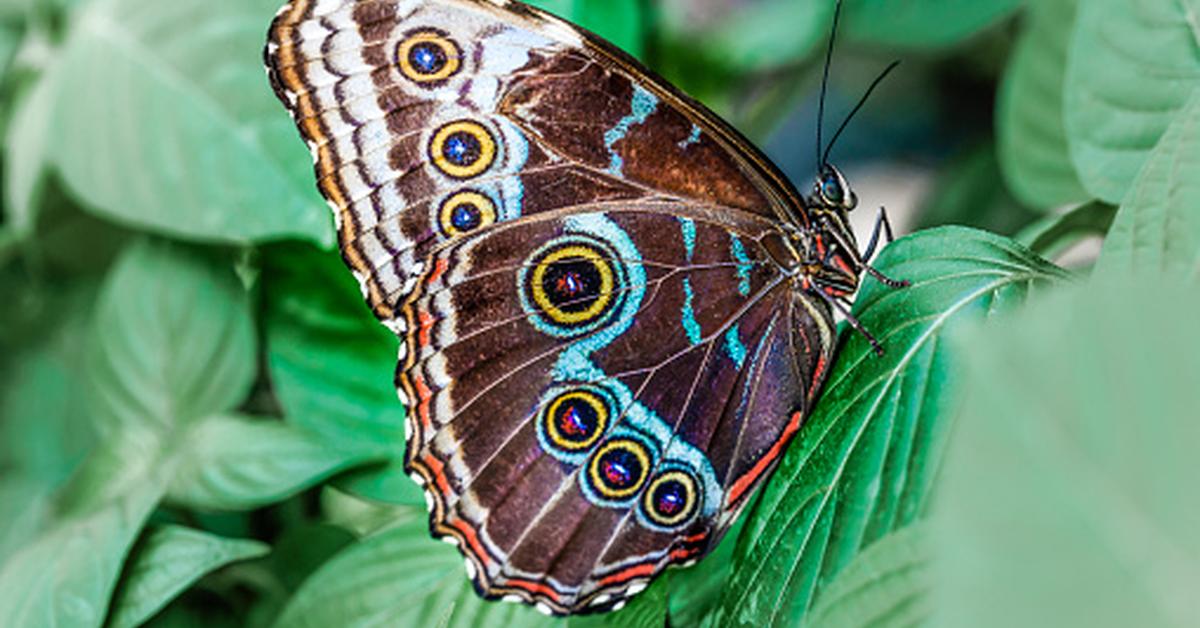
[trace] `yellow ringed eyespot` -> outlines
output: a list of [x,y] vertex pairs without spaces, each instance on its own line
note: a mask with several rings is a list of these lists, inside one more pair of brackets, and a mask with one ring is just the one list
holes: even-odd
[[438,83],[446,80],[458,72],[461,66],[461,52],[455,43],[436,31],[419,31],[398,42],[396,53],[396,62],[402,74],[409,79],[420,84]]
[[643,510],[649,519],[655,523],[664,527],[674,527],[688,520],[698,507],[698,495],[696,482],[692,476],[684,471],[672,469],[659,474],[650,484],[643,496]]
[[573,325],[588,322],[603,314],[613,300],[613,291],[615,284],[612,267],[601,253],[595,249],[584,245],[571,245],[552,251],[538,262],[532,274],[530,286],[534,304],[556,324]]
[[581,451],[589,449],[596,444],[604,433],[608,422],[610,411],[604,399],[592,391],[581,389],[566,392],[553,399],[548,405],[543,417],[545,433],[554,445],[566,451]]
[[635,495],[645,482],[649,473],[651,464],[650,452],[644,445],[636,440],[625,438],[618,438],[610,441],[599,448],[591,458],[588,464],[588,474],[591,485],[603,498],[613,500],[624,499]]
[[470,232],[489,225],[496,221],[496,207],[491,198],[479,192],[472,190],[456,192],[450,196],[441,204],[438,214],[440,228],[443,234],[450,237]]
[[480,123],[468,120],[459,120],[442,126],[433,135],[429,148],[430,158],[438,169],[449,176],[460,179],[467,179],[481,174],[491,166],[496,157],[497,148],[496,143],[490,132]]

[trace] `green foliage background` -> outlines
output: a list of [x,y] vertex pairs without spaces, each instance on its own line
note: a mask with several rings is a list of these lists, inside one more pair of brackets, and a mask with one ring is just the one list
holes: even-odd
[[[839,358],[820,404],[751,509],[716,552],[694,569],[671,571],[622,612],[556,621],[517,606],[481,602],[470,590],[457,552],[428,538],[422,496],[402,472],[403,412],[390,385],[397,341],[373,320],[333,249],[332,221],[313,184],[309,156],[264,80],[260,59],[266,28],[280,0],[0,0],[0,126],[5,134],[0,242],[0,626],[629,625],[633,626],[1194,625],[1200,620],[1200,500],[1194,488],[1200,430],[1200,26],[1200,0],[846,0],[830,109],[843,112],[878,68],[895,56],[907,61],[834,153],[844,167],[871,160],[916,163],[938,182],[914,218],[920,230],[886,248],[877,266],[914,284],[898,292],[867,280],[853,311],[888,347],[877,359],[861,336],[843,331]],[[541,5],[612,39],[760,140],[802,188],[811,172],[808,125],[797,141],[796,120],[809,120],[833,3],[814,0],[545,0]],[[1046,261],[1088,235],[1105,237],[1098,261],[1070,271]]]

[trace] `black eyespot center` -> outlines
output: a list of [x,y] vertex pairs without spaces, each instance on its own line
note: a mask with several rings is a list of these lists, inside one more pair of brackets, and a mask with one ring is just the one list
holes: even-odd
[[601,271],[592,260],[581,257],[569,257],[551,263],[542,277],[542,289],[552,304],[564,312],[573,313],[585,311],[591,307],[600,296],[600,290],[603,279]]
[[458,166],[467,167],[478,161],[483,151],[482,144],[476,135],[467,131],[456,131],[448,136],[444,141],[442,153],[446,160]]
[[408,56],[409,62],[414,70],[423,75],[434,75],[443,70],[448,62],[448,58],[444,47],[433,42],[421,42],[411,47]]

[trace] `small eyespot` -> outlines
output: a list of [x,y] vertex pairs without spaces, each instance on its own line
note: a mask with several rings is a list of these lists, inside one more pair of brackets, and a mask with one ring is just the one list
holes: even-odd
[[458,192],[450,196],[441,204],[438,215],[440,229],[445,236],[450,237],[464,234],[489,225],[496,221],[496,210],[495,203],[487,196],[475,190],[468,190]]
[[592,390],[584,389],[575,389],[561,394],[550,401],[542,416],[542,428],[552,445],[564,451],[575,452],[588,450],[596,444],[605,432],[612,410],[609,400]]
[[414,82],[427,86],[434,86],[443,82],[458,72],[461,66],[461,53],[456,44],[435,30],[416,31],[397,45],[396,62],[402,74]]
[[594,453],[588,464],[588,477],[591,485],[604,499],[615,500],[626,499],[636,494],[646,481],[652,463],[651,454],[647,447],[637,440],[626,438],[619,438],[607,442]]
[[642,504],[643,512],[650,521],[665,528],[672,528],[687,522],[698,509],[699,493],[696,480],[688,473],[677,469],[671,469],[661,473],[652,480],[643,497]]
[[438,169],[450,177],[461,179],[465,179],[477,176],[487,170],[496,158],[497,147],[494,139],[488,129],[477,122],[466,120],[460,120],[443,126],[435,132],[430,143],[429,152],[430,158]]

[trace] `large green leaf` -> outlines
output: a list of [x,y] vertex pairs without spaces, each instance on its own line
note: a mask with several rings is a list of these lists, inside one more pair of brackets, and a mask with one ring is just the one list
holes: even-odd
[[662,628],[667,625],[667,596],[669,589],[669,573],[660,576],[643,592],[630,599],[624,607],[616,611],[592,615],[572,616],[565,622],[569,628]]
[[877,263],[884,273],[913,282],[909,288],[893,290],[869,279],[853,310],[858,320],[877,334],[887,353],[878,358],[861,335],[847,330],[842,339],[840,352],[821,399],[785,456],[749,518],[740,540],[734,570],[714,622],[718,625],[768,626],[794,623],[803,616],[825,583],[845,567],[859,551],[924,514],[949,429],[962,355],[948,349],[943,341],[946,332],[962,322],[982,319],[1022,303],[1032,289],[1066,274],[1007,239],[965,228],[943,228],[918,233],[888,246]]
[[1194,280],[1200,277],[1200,89],[1197,89],[1158,143],[1121,208],[1106,240],[1097,271],[1101,273],[1136,271],[1145,274],[1167,272],[1180,273]]
[[934,583],[930,571],[930,542],[924,522],[905,527],[884,537],[859,554],[826,588],[803,625],[809,628],[903,628],[924,624],[932,612],[929,594]]
[[279,617],[276,627],[394,625],[399,626],[486,627],[554,625],[555,621],[542,616],[528,606],[485,601],[476,595],[465,573],[462,558],[458,551],[430,538],[425,517],[417,516],[351,546],[330,560],[301,586]]
[[132,628],[142,624],[193,583],[206,574],[228,564],[265,555],[270,547],[257,541],[225,538],[172,524],[152,528],[135,549],[123,580],[114,597],[113,609],[107,624],[112,628]]
[[1080,3],[1069,55],[1065,89],[1066,125],[1071,154],[1084,187],[1090,194],[1114,204],[1122,202],[1154,146],[1200,83],[1200,31],[1196,27],[1195,15],[1200,14],[1200,0],[1090,0]]
[[967,402],[950,449],[939,499],[936,605],[939,626],[1195,626],[1200,613],[1194,584],[1200,581],[1200,494],[1194,489],[1200,466],[1194,447],[1200,440],[1200,337],[1193,331],[1200,295],[1151,274],[1130,278],[1104,278],[1050,295],[1017,313],[954,338],[967,353]]
[[1069,40],[1076,9],[1076,0],[1043,0],[1030,5],[1026,30],[1012,55],[999,92],[997,107],[997,130],[1000,164],[1008,186],[1021,201],[1031,206],[1048,209],[1089,198],[1079,182],[1070,158],[1064,125],[1063,90]]
[[177,0],[149,3],[138,0],[95,0],[76,12],[57,72],[57,96],[50,139],[52,159],[75,192],[97,211],[114,220],[186,238],[237,242],[291,236],[332,243],[330,219],[314,188],[309,158],[292,125],[266,84],[260,62],[265,30],[280,3],[276,0]]
[[422,493],[403,471],[404,437],[404,408],[397,396],[394,381],[398,342],[394,335],[379,323],[365,306],[359,287],[336,252],[322,252],[310,246],[292,244],[269,247],[262,258],[268,361],[275,389],[289,421],[323,436],[332,446],[372,442],[392,452],[392,463],[364,469],[339,480],[340,485],[362,496],[391,503],[424,505]]
[[1021,0],[847,0],[845,7],[845,33],[848,38],[880,44],[918,48],[947,46],[956,43],[1009,15],[1021,4]]
[[1048,215],[1027,226],[1016,235],[1015,239],[1028,247],[1038,255],[1052,259],[1086,237],[1103,237],[1109,231],[1118,209],[1100,201],[1093,201],[1073,208],[1063,213]]
[[331,443],[316,434],[282,422],[241,416],[214,415],[202,420],[185,435],[186,446],[178,454],[178,466],[170,486],[169,496],[172,500],[194,508],[238,510],[250,509],[278,501],[343,469],[387,457],[387,447],[367,441],[356,443]]

